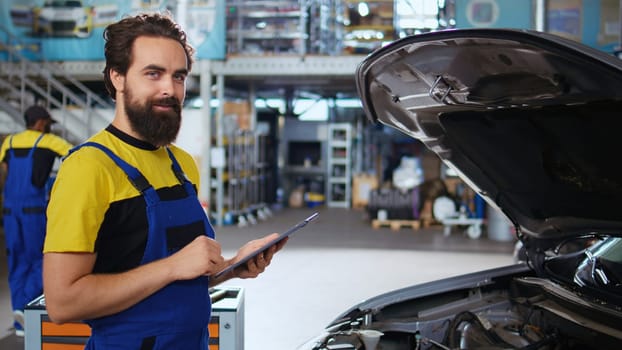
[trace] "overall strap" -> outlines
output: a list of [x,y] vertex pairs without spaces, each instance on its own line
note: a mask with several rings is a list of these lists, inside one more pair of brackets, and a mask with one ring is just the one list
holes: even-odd
[[[44,135],[44,133],[41,133],[36,140],[33,146],[30,150],[28,154],[29,157],[33,154],[34,150],[37,146],[40,141]],[[9,140],[9,145],[8,149],[12,154],[13,152],[13,147],[12,143],[14,135],[10,135]]]
[[29,153],[29,158],[33,154],[35,149],[37,148],[38,144],[43,137],[44,135],[44,133],[41,133],[36,140],[33,146],[30,150]]
[[144,195],[146,199],[152,203],[159,201],[157,194],[152,186],[140,171],[116,155],[108,148],[96,142],[86,142],[70,150],[68,155],[65,158],[69,156],[72,153],[83,147],[88,147],[86,146],[94,147],[102,151],[112,159],[118,167],[119,166],[126,174],[130,182],[140,193]]
[[12,158],[13,154],[13,147],[12,143],[14,135],[10,135],[9,138],[9,143],[8,152],[10,152]]
[[167,152],[172,162],[171,166],[172,170],[179,182],[183,185],[186,190],[188,194],[196,193],[192,184],[187,177],[181,168],[178,161],[177,161],[169,147],[166,147]]

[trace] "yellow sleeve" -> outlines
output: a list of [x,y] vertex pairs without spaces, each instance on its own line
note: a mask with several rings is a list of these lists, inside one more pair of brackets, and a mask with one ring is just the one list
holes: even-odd
[[96,239],[111,199],[111,193],[115,178],[109,174],[109,169],[115,169],[112,162],[101,156],[102,152],[96,149],[88,147],[81,149],[70,156],[61,164],[58,175],[52,189],[50,200],[47,211],[48,220],[46,237],[44,247],[44,253],[51,252],[94,252]]
[[46,147],[58,154],[62,157],[66,156],[73,146],[73,145],[64,139],[56,135],[52,134],[48,134],[49,138],[46,143]]

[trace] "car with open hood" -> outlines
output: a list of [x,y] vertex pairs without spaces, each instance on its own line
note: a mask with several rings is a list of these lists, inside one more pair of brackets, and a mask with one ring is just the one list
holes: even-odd
[[555,35],[526,30],[502,29],[458,29],[421,34],[403,38],[375,51],[360,63],[356,72],[356,84],[367,118],[396,129],[419,140],[435,153],[490,205],[503,213],[512,224],[525,250],[526,262],[412,286],[365,300],[342,313],[315,338],[303,345],[304,349],[621,349],[622,344],[622,163],[616,159],[622,148],[622,61],[615,56]]

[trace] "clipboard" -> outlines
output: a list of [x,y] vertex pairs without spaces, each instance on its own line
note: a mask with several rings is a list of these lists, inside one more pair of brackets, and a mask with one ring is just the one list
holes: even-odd
[[277,244],[287,237],[288,237],[295,232],[304,227],[311,221],[315,219],[319,214],[317,211],[310,216],[291,227],[286,231],[282,233],[276,238],[257,249],[242,259],[217,273],[211,276],[211,278],[218,278],[228,273],[245,264],[250,260],[254,258],[258,255],[262,253],[271,247]]

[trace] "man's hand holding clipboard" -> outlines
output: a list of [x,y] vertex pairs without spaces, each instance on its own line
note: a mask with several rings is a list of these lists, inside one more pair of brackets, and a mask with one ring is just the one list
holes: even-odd
[[233,277],[246,278],[251,278],[255,277],[262,272],[269,263],[274,253],[281,249],[290,235],[304,227],[311,221],[315,219],[319,214],[317,212],[293,226],[286,231],[280,234],[275,233],[264,238],[252,241],[243,246],[237,254],[243,257],[235,261],[227,267],[211,276],[211,279],[216,282]]

